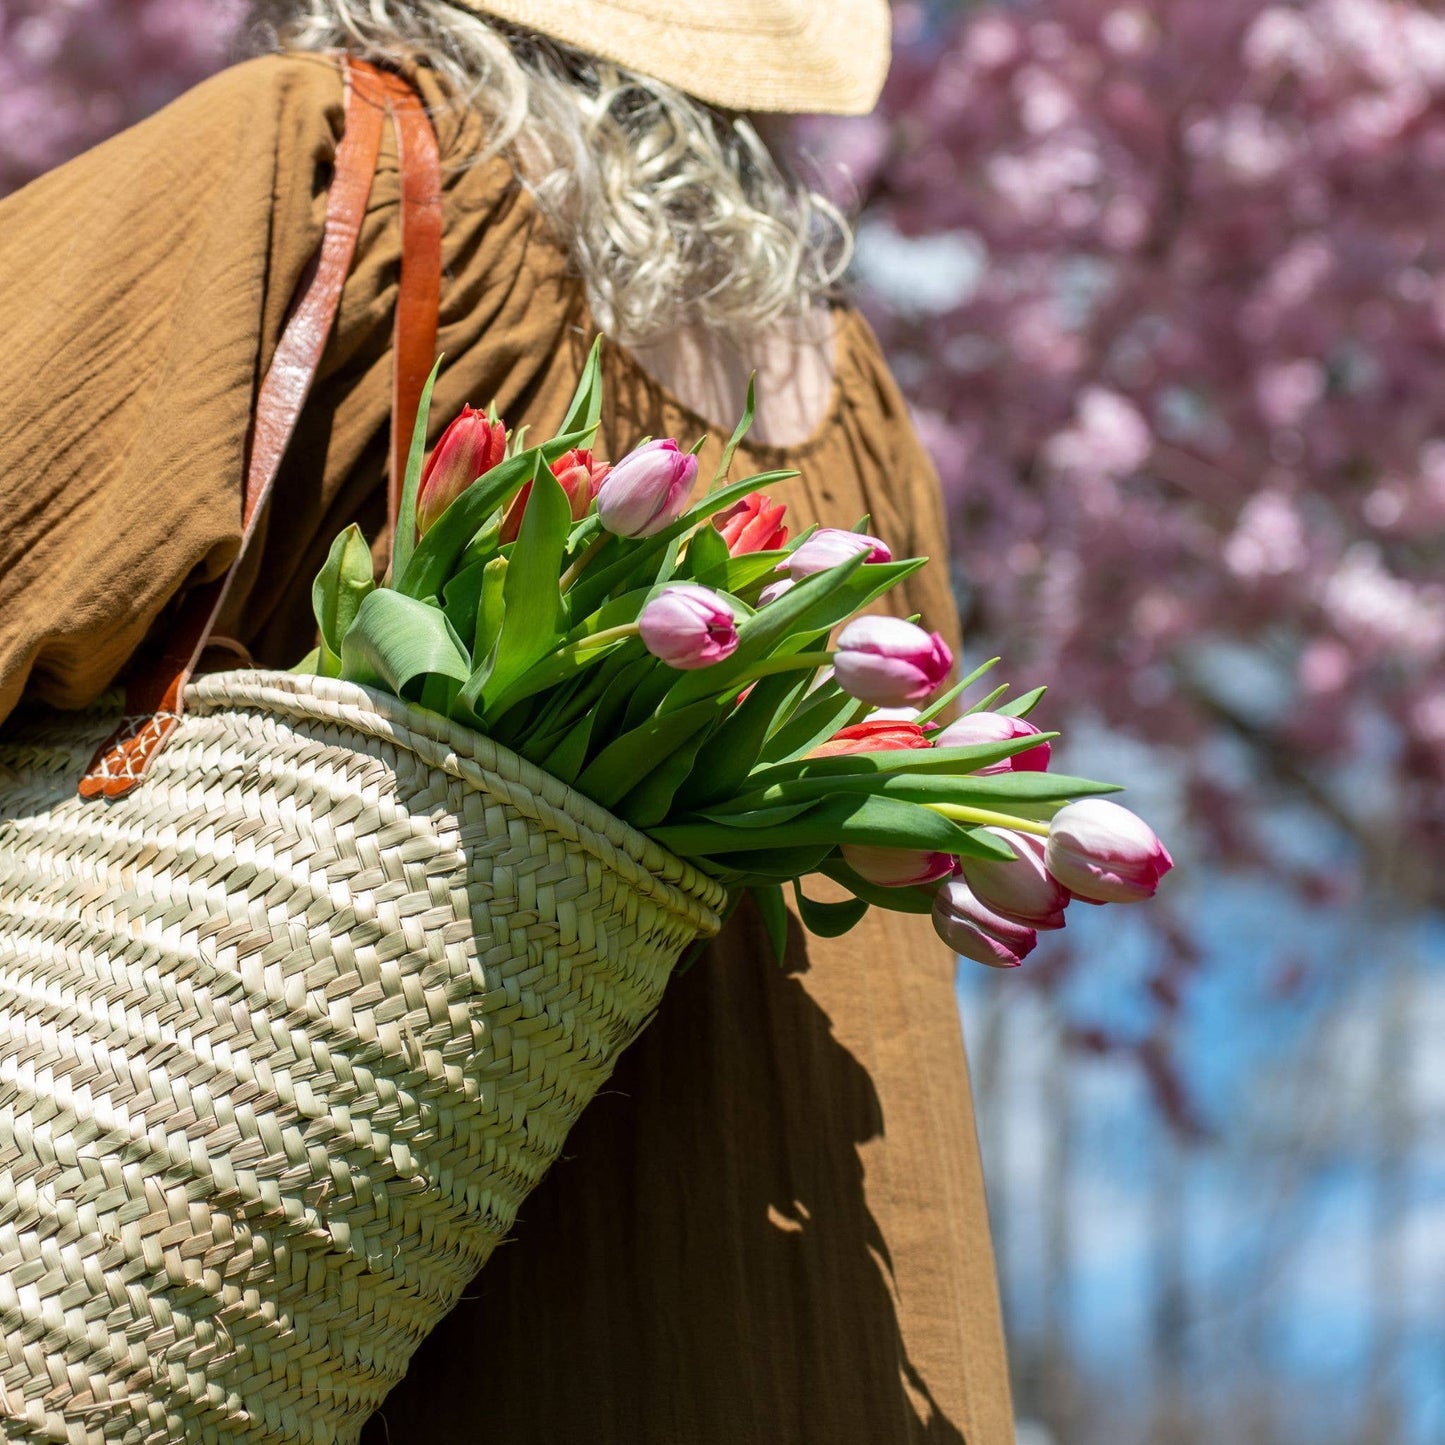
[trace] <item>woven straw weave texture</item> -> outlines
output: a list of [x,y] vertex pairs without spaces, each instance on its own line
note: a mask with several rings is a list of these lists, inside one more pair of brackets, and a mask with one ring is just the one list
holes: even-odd
[[518,1205],[556,1156],[571,1124],[652,1012],[681,949],[718,928],[719,888],[590,802],[488,740],[348,683],[260,672],[211,675],[190,687],[187,716],[146,784],[112,804],[78,801],[74,783],[114,714],[31,715],[0,736],[0,1440],[71,1442],[349,1442],[513,1222]]

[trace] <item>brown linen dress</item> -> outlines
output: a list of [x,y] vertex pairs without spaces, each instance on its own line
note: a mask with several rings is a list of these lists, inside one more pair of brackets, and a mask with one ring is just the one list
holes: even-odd
[[[471,1293],[432,1337],[365,1437],[368,1442],[499,1442],[503,1445],[880,1445],[924,1441],[1006,1445],[1012,1426],[989,1235],[949,956],[922,920],[875,912],[843,941],[803,940],[796,928],[786,969],[768,962],[755,917],[741,912],[707,957],[671,986],[658,1020],[626,1057]],[[145,123],[0,202],[0,718],[25,694],[65,707],[85,704],[112,679],[153,621],[188,582],[220,572],[236,554],[247,418],[297,280],[318,243],[343,98],[335,62],[318,56],[259,59],[218,76]],[[313,644],[309,586],[335,532],[354,518],[373,536],[383,524],[392,313],[399,265],[395,153],[388,138],[337,324],[230,629],[264,665],[289,666]],[[445,243],[436,428],[469,399],[545,435],[560,422],[593,330],[579,281],[505,161],[466,164],[481,138],[476,116],[442,108],[436,116],[445,169]],[[801,477],[773,489],[797,520],[852,525],[866,512],[899,554],[935,554],[903,604],[952,633],[942,516],[933,476],[865,323],[840,310],[833,400],[826,420],[802,446],[746,449],[740,466],[799,468]],[[615,347],[607,351],[603,454],[616,455],[645,433],[691,439],[707,426]]]

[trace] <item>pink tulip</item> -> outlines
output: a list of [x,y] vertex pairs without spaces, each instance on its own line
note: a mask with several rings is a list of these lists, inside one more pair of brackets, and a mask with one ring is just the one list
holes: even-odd
[[758,606],[763,607],[776,600],[790,590],[796,585],[791,578],[783,578],[770,584],[759,593]]
[[429,530],[458,496],[505,458],[506,432],[502,422],[490,422],[485,414],[465,404],[463,410],[444,431],[424,469],[418,490],[416,508],[418,536]]
[[815,747],[806,756],[810,758],[849,755],[874,751],[907,750],[926,749],[931,745],[921,726],[914,722],[874,718],[841,729],[825,742]]
[[[962,747],[1009,741],[1016,738],[1039,734],[1040,729],[1023,719],[998,713],[980,712],[966,715],[945,728],[935,739],[936,747]],[[978,775],[999,774],[1014,771],[1047,771],[1052,749],[1047,741],[1001,761],[973,770]]]
[[726,511],[713,517],[713,523],[727,544],[730,555],[738,556],[761,551],[772,551],[781,548],[788,539],[789,529],[782,521],[786,510],[785,506],[773,503],[767,496],[755,491]]
[[640,635],[649,652],[674,668],[692,670],[709,666],[726,658],[737,649],[738,639],[734,614],[726,602],[708,589],[691,584],[677,584],[665,588],[644,606],[639,619]]
[[1004,968],[1017,967],[1036,946],[1037,936],[1035,930],[998,915],[983,905],[962,878],[954,878],[943,884],[935,898],[932,915],[935,931],[956,953],[989,966]]
[[956,859],[950,854],[881,847],[842,845],[840,849],[844,861],[865,880],[883,887],[904,887],[924,885],[950,876],[956,869]]
[[682,451],[674,439],[662,439],[645,443],[618,462],[605,477],[597,494],[597,506],[604,528],[615,535],[632,538],[650,537],[668,526],[684,513],[699,469],[696,457]]
[[[568,497],[573,522],[580,521],[587,516],[598,489],[610,470],[606,464],[594,461],[591,451],[584,449],[569,450],[552,463],[550,470]],[[514,542],[519,534],[522,520],[532,488],[530,480],[521,488],[508,510],[502,526],[499,539],[502,544]]]
[[920,700],[936,690],[949,674],[953,661],[951,652],[938,633],[929,634],[911,623],[896,618],[868,616],[855,619],[845,627],[839,637],[833,664],[837,683],[852,696],[879,706],[899,706]]
[[1096,903],[1143,901],[1153,896],[1163,875],[1173,867],[1173,860],[1159,838],[1136,814],[1105,799],[1089,798],[1064,806],[1052,820],[1045,855],[1048,871],[1077,898]]
[[794,582],[844,562],[862,553],[867,553],[868,563],[885,563],[892,560],[891,550],[880,539],[864,534],[823,527],[808,536],[779,566],[778,570],[786,570]]
[[1015,860],[1007,861],[970,857],[962,862],[962,870],[976,898],[992,911],[1014,922],[1037,929],[1057,929],[1065,926],[1064,912],[1071,894],[1046,870],[1043,839],[1006,829],[986,829],[1012,847],[1016,855]]

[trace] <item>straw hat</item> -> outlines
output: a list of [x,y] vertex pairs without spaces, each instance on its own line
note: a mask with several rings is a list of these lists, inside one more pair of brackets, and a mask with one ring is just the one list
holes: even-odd
[[523,26],[671,85],[715,106],[731,110],[856,114],[868,113],[876,103],[890,60],[889,0],[452,0],[478,13]]

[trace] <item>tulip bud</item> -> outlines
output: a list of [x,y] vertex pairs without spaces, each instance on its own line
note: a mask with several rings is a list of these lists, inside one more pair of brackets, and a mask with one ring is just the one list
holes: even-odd
[[676,584],[665,588],[644,606],[639,619],[640,635],[649,652],[674,668],[692,670],[709,666],[726,658],[736,650],[738,643],[735,616],[726,601],[708,589],[691,584]]
[[758,606],[763,607],[776,600],[797,585],[789,578],[783,578],[770,584],[759,593]]
[[976,898],[990,910],[1014,922],[1037,929],[1057,929],[1065,926],[1064,912],[1070,899],[1069,893],[1046,869],[1043,839],[1006,829],[986,829],[1012,847],[1017,857],[1009,861],[971,857],[962,862],[962,870]]
[[960,955],[992,967],[1009,968],[1018,966],[1036,946],[1037,936],[1035,930],[994,913],[979,901],[963,878],[954,878],[943,884],[935,897],[932,914],[935,932]]
[[952,654],[943,639],[899,618],[858,617],[845,627],[839,637],[833,663],[836,680],[846,693],[879,706],[898,706],[917,701],[932,693],[947,677],[952,665]]
[[829,739],[811,750],[806,756],[813,758],[848,755],[876,751],[925,749],[930,746],[927,736],[919,725],[913,722],[876,719],[869,720],[841,729]]
[[[577,449],[565,453],[551,464],[550,470],[568,497],[573,522],[581,521],[588,513],[600,485],[610,470],[607,464],[595,462],[589,450]],[[530,480],[521,488],[508,510],[501,529],[499,540],[504,545],[516,541],[532,487]]]
[[1105,799],[1089,798],[1062,807],[1051,822],[1045,857],[1049,872],[1076,897],[1091,902],[1137,902],[1153,897],[1162,876],[1173,867],[1173,860],[1155,833],[1134,813]]
[[865,880],[881,887],[904,887],[924,885],[948,877],[956,871],[956,859],[950,854],[881,847],[842,845],[840,851],[845,862]]
[[823,527],[811,534],[781,563],[778,570],[786,570],[794,582],[847,561],[861,553],[867,553],[867,563],[885,563],[892,560],[891,551],[883,541],[870,535]]
[[[980,712],[966,715],[945,728],[934,741],[938,747],[959,747],[1009,741],[1016,738],[1040,734],[1040,729],[1023,719],[998,713]],[[1048,742],[1043,743],[995,763],[973,770],[978,775],[999,774],[1014,771],[1046,771],[1050,760],[1051,748]]]
[[465,404],[463,410],[444,431],[423,471],[417,494],[416,515],[419,536],[429,530],[457,497],[505,458],[506,432],[502,422],[490,422],[485,414]]
[[786,510],[785,506],[776,504],[763,494],[754,492],[726,511],[713,517],[713,523],[726,542],[730,555],[735,557],[755,552],[777,550],[786,543],[790,531],[782,522]]
[[602,482],[597,495],[597,506],[604,528],[615,535],[632,538],[653,536],[683,515],[698,472],[697,457],[681,451],[675,439],[653,440],[634,450],[614,466]]

